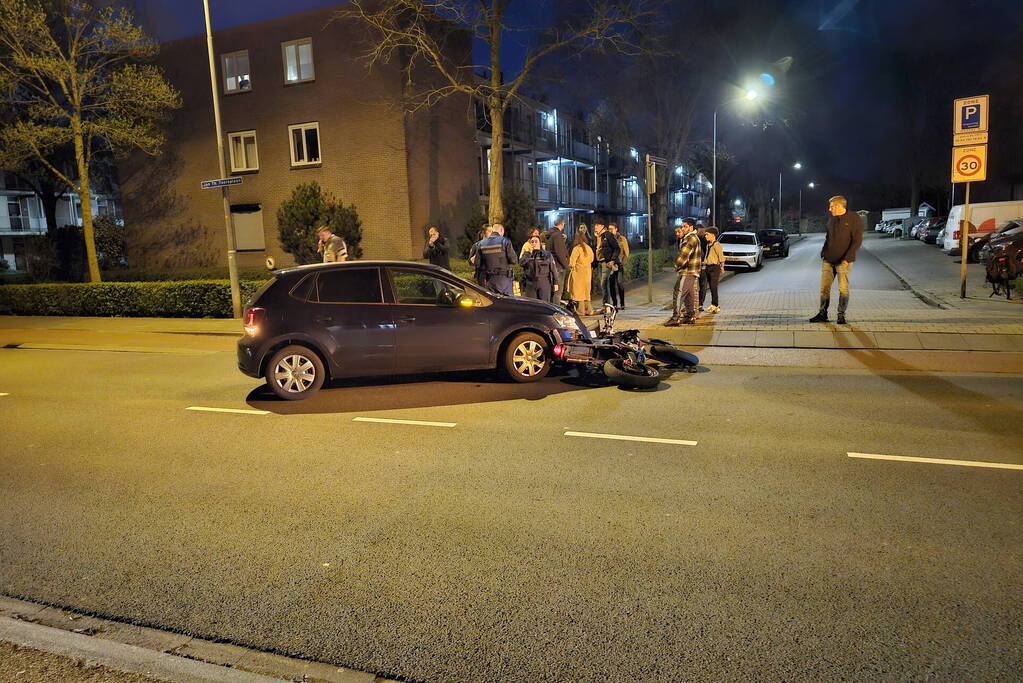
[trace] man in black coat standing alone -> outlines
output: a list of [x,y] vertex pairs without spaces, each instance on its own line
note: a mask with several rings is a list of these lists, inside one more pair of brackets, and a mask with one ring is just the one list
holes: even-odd
[[843,196],[834,196],[829,201],[829,209],[831,216],[828,222],[825,242],[821,252],[822,262],[820,297],[820,310],[809,322],[828,322],[828,312],[832,284],[837,274],[839,286],[838,324],[847,324],[845,315],[849,299],[848,278],[863,238],[863,223],[860,217],[847,211],[847,199]]
[[431,226],[428,231],[428,238],[423,253],[423,257],[429,259],[430,263],[441,267],[450,270],[449,249],[447,239],[441,235],[436,227]]
[[564,233],[565,223],[565,219],[559,219],[549,233],[547,242],[549,250],[552,254],[556,265],[558,269],[558,281],[560,285],[559,291],[560,291],[559,297],[555,297],[555,302],[561,296],[567,296],[567,283],[569,271],[569,252],[567,246],[567,238]]

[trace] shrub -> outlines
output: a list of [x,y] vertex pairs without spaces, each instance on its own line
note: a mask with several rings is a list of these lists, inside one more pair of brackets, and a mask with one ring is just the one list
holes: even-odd
[[125,264],[126,246],[126,232],[123,222],[111,216],[102,215],[94,218],[93,223],[95,242],[100,268],[106,270],[121,267]]
[[463,235],[459,236],[457,243],[457,248],[463,259],[468,258],[470,250],[475,243],[481,239],[482,227],[487,223],[487,217],[485,212],[481,203],[476,203],[464,229]]
[[[0,314],[74,316],[177,317],[231,317],[231,299],[229,282],[217,280],[169,282],[89,283],[21,285],[7,285],[0,288]],[[265,281],[243,281],[241,285],[243,301],[248,299],[263,285]]]
[[329,193],[325,192],[316,181],[296,185],[290,198],[281,204],[277,213],[278,233],[282,248],[293,256],[297,264],[308,264],[321,260],[316,250],[318,229],[325,225],[345,240],[350,258],[358,258],[362,256],[361,241],[362,237],[361,224],[354,204],[347,206],[337,200]]

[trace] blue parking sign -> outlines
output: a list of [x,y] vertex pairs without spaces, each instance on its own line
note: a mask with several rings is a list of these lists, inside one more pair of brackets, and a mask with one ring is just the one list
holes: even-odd
[[961,112],[961,128],[964,130],[978,129],[981,124],[981,106],[978,102],[977,104],[969,104],[962,107]]
[[954,108],[955,112],[953,133],[958,134],[967,132],[974,133],[986,133],[988,129],[988,122],[989,114],[988,110],[989,96],[984,95],[973,97],[956,99]]

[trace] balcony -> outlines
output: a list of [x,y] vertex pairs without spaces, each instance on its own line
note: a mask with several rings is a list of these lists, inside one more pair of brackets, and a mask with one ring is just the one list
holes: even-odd
[[10,216],[0,215],[0,233],[7,234],[44,234],[46,231],[45,219],[41,218],[34,218],[27,216]]

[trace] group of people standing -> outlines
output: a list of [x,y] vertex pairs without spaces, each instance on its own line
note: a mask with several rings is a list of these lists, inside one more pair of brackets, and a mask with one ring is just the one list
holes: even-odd
[[[675,233],[678,243],[678,252],[674,264],[677,275],[671,302],[672,316],[662,324],[666,326],[675,326],[695,324],[699,313],[705,311],[712,313],[720,312],[718,286],[725,264],[723,250],[717,239],[719,232],[716,227],[707,228],[693,219],[687,218],[676,228]],[[704,305],[708,291],[711,295],[711,305],[705,310]]]
[[[603,303],[610,303],[620,308],[624,307],[624,284],[622,272],[629,255],[628,241],[613,225],[595,224],[592,243],[588,227],[584,223],[578,227],[570,245],[565,234],[565,220],[559,220],[549,232],[545,233],[538,228],[531,229],[517,255],[501,224],[484,225],[480,241],[471,248],[468,261],[474,266],[476,282],[500,294],[513,295],[512,266],[518,264],[522,269],[521,291],[523,296],[557,304],[563,300],[577,302],[580,315],[592,315],[591,292],[594,267],[599,266]],[[433,228],[423,256],[437,265],[449,266],[437,262],[438,252],[443,251],[443,258],[447,260],[447,246],[442,237],[434,238]]]

